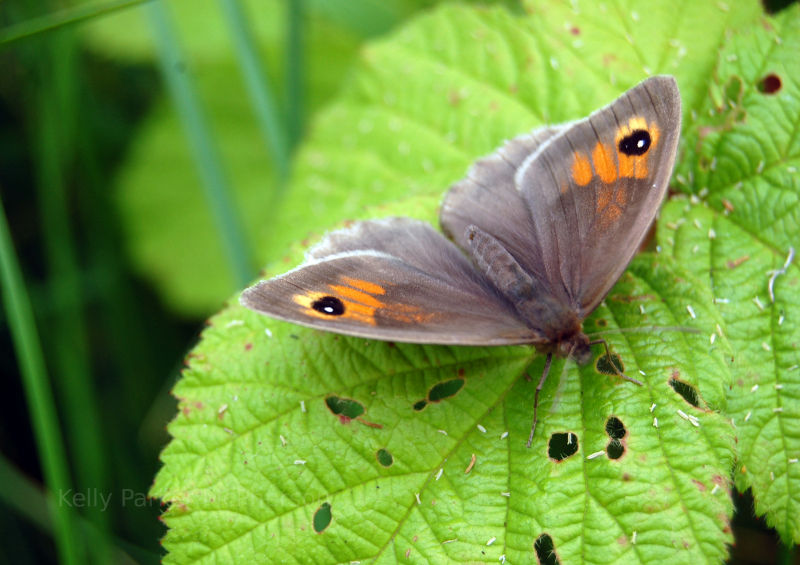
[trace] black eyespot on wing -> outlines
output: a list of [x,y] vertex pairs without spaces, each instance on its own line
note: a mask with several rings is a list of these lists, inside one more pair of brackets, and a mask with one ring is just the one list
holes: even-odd
[[633,132],[619,141],[619,151],[624,154],[630,156],[639,156],[644,154],[649,150],[652,141],[649,132],[645,130],[634,130]]
[[331,296],[325,296],[312,303],[312,308],[320,313],[332,316],[339,316],[345,313],[345,308],[343,302],[338,298]]

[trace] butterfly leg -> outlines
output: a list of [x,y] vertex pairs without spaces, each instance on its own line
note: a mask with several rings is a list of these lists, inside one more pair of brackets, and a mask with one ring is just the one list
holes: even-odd
[[538,419],[537,413],[538,409],[539,394],[545,382],[549,372],[552,360],[552,353],[548,353],[547,355],[543,372],[535,391],[533,417],[532,425],[526,447],[530,449],[533,440],[535,429]]
[[634,378],[628,376],[621,372],[614,362],[613,362],[607,342],[603,339],[597,339],[599,340],[590,341],[588,346],[594,345],[601,344],[605,347],[606,356],[610,365],[618,375],[624,379],[634,383],[640,386],[644,386],[642,382]]

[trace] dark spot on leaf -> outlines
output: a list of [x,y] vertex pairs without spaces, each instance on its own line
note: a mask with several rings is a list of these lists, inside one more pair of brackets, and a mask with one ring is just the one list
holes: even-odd
[[338,416],[350,419],[357,418],[366,412],[364,406],[360,403],[352,399],[335,396],[328,396],[325,400],[327,406],[332,413]]
[[620,458],[624,453],[625,449],[622,443],[617,439],[612,439],[609,443],[606,449],[606,453],[609,459],[615,460]]
[[253,345],[252,343],[246,343],[245,346],[245,351],[250,351],[252,349]]
[[313,518],[313,528],[316,533],[320,534],[328,527],[332,519],[331,506],[329,502],[324,502],[316,511]]
[[427,400],[424,399],[417,402],[413,405],[413,409],[416,411],[420,411],[424,409],[427,405]]
[[555,461],[561,461],[575,454],[578,450],[578,440],[577,435],[571,432],[564,433],[560,432],[552,434],[548,443],[548,456]]
[[465,372],[464,368],[459,368],[457,373],[459,377],[463,377],[465,373]]
[[453,396],[464,386],[464,379],[453,379],[435,384],[429,391],[427,399],[431,402],[437,402]]
[[538,563],[542,565],[560,565],[560,562],[555,551],[552,539],[548,534],[543,533],[535,540],[534,547],[536,554]]
[[386,467],[390,467],[393,463],[393,457],[389,451],[381,447],[376,453],[376,457],[378,461],[382,466]]
[[765,94],[775,94],[782,88],[782,82],[780,76],[774,73],[770,73],[762,78],[757,85],[759,91]]
[[609,356],[604,353],[599,356],[595,364],[595,367],[598,372],[602,374],[612,375],[616,375],[620,373],[624,373],[624,366],[619,356],[613,353]]
[[670,385],[686,402],[695,407],[699,407],[699,395],[694,387],[674,377],[669,380]]
[[618,417],[612,416],[607,421],[605,426],[605,430],[609,437],[613,439],[621,440],[627,433],[623,423]]
[[580,30],[577,26],[573,26],[570,30],[570,33],[575,36],[580,35],[581,31]]

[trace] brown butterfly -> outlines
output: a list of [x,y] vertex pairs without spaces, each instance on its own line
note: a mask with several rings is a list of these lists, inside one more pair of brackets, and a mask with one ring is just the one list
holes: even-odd
[[554,354],[584,364],[591,360],[591,342],[582,330],[582,321],[598,306],[630,262],[658,211],[672,173],[681,124],[681,103],[676,81],[671,76],[657,76],[645,80],[587,118],[571,123],[541,128],[511,140],[490,155],[476,162],[463,180],[452,186],[444,198],[440,216],[441,226],[452,242],[426,223],[406,218],[393,218],[355,223],[347,229],[333,232],[308,253],[306,262],[296,269],[247,289],[241,296],[242,305],[272,317],[323,330],[374,339],[419,343],[473,345],[532,344],[547,355],[545,369],[536,391],[531,439],[535,428],[537,399]]

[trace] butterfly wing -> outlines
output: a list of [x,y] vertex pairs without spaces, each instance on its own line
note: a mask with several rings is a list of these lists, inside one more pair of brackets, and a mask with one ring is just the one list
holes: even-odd
[[572,308],[583,318],[599,304],[630,262],[657,213],[672,173],[681,123],[681,105],[677,85],[673,77],[659,76],[645,80],[612,103],[582,120],[572,123],[551,137],[521,165],[516,174],[516,185],[531,214],[534,228],[533,237],[542,248],[549,251],[543,255],[546,274],[551,288],[563,287]]
[[318,246],[311,250],[305,264],[283,275],[260,283],[246,290],[240,300],[244,306],[272,317],[315,328],[354,336],[403,342],[474,345],[492,345],[528,343],[537,339],[537,334],[525,325],[508,302],[483,280],[469,261],[458,248],[426,223],[405,218],[390,219],[356,223],[348,229],[330,233]]

